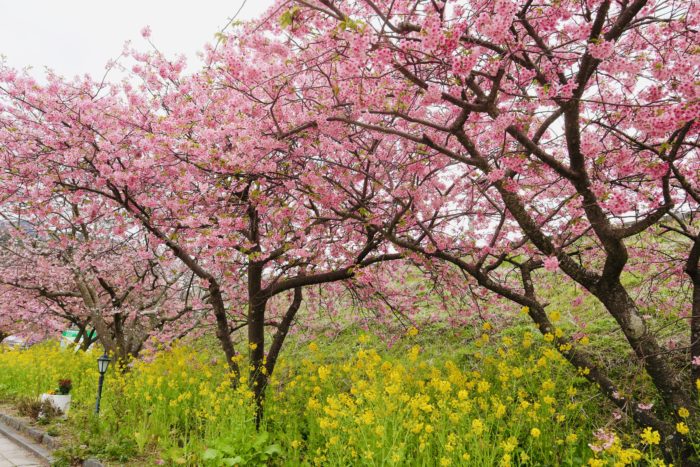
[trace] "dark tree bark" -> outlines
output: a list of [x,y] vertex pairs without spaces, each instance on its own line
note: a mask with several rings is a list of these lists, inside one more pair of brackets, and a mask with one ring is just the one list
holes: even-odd
[[689,255],[686,264],[685,271],[692,280],[692,300],[690,324],[690,349],[691,371],[691,385],[695,390],[696,397],[700,397],[700,235],[696,235]]
[[265,369],[265,315],[267,300],[262,292],[262,268],[259,264],[253,263],[248,268],[248,294],[249,298],[248,311],[248,340],[250,356],[250,379],[249,383],[253,392],[256,406],[256,427],[259,427],[263,414],[263,400],[267,377]]

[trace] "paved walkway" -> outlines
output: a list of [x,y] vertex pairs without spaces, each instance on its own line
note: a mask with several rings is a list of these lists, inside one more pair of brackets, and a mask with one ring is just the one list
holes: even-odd
[[0,433],[0,467],[40,467],[43,465],[34,457],[5,437]]

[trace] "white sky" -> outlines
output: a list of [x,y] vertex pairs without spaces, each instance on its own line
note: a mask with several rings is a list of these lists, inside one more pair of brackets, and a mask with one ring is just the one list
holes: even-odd
[[[140,35],[141,29],[148,24],[152,30],[151,41],[168,56],[181,53],[187,56],[190,68],[197,63],[196,53],[205,43],[214,41],[214,36],[240,8],[245,0],[200,0],[196,1],[172,0],[130,0],[108,1],[84,0],[0,0],[0,55],[4,55],[7,65],[17,68],[32,67],[32,75],[43,76],[46,66],[67,78],[88,73],[97,78],[103,76],[107,61],[118,58],[126,41],[130,40],[135,48],[145,50],[151,48]],[[247,0],[237,19],[257,18],[272,4],[272,0]]]

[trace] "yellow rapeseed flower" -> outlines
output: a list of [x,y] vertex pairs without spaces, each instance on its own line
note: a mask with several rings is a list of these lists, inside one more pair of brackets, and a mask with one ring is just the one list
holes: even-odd
[[518,441],[516,437],[512,436],[506,440],[501,443],[501,446],[506,453],[509,453],[515,450],[515,449],[518,445]]
[[476,436],[480,436],[483,433],[484,429],[484,425],[482,421],[479,418],[472,420],[471,426],[472,430],[472,434],[473,432]]
[[641,435],[641,439],[644,444],[653,445],[658,445],[660,442],[660,436],[659,432],[654,430],[650,427],[646,427],[643,431]]
[[689,432],[689,428],[684,422],[680,422],[676,424],[676,431],[681,434],[683,435],[687,435]]
[[360,417],[360,419],[365,425],[369,425],[373,423],[375,418],[373,413],[369,410],[365,410]]
[[506,406],[503,404],[499,402],[495,407],[495,417],[498,419],[502,418],[505,415],[506,411]]
[[642,454],[639,450],[635,449],[623,449],[618,453],[619,462],[623,465],[629,465],[636,464],[636,462],[642,459]]
[[556,388],[555,383],[550,379],[548,379],[544,381],[541,386],[543,391],[550,391]]
[[540,437],[541,433],[540,429],[539,429],[535,427],[531,429],[530,434],[533,438],[537,438]]
[[328,377],[331,373],[331,371],[327,366],[323,365],[320,365],[318,369],[319,380],[323,381],[328,378]]
[[319,409],[320,409],[321,405],[317,399],[313,398],[309,398],[307,405],[308,408],[312,410]]
[[477,387],[477,392],[482,393],[488,392],[491,386],[489,382],[485,380],[482,380],[478,382]]

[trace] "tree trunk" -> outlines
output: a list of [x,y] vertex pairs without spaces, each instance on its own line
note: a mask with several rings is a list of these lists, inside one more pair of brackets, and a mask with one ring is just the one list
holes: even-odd
[[113,315],[113,335],[114,347],[113,351],[115,355],[117,362],[122,364],[123,367],[128,358],[128,351],[126,343],[126,337],[124,333],[123,318],[121,311]]
[[84,338],[81,345],[80,349],[83,351],[87,351],[89,348],[97,339],[95,331],[94,330],[90,332],[85,332]]
[[690,348],[691,370],[691,384],[695,389],[696,393],[696,397],[700,398],[700,274],[696,274],[696,277],[693,281],[692,314],[690,324]]
[[231,333],[223,299],[218,283],[214,279],[209,279],[209,285],[208,289],[210,293],[210,300],[216,320],[217,327],[216,331],[216,335],[222,347],[227,363],[232,375],[232,386],[237,387],[240,376],[240,371],[231,337]]
[[250,374],[249,385],[254,395],[256,428],[259,428],[263,415],[263,407],[264,391],[267,380],[267,371],[265,365],[265,347],[264,324],[267,299],[262,292],[262,265],[252,262],[248,268],[248,338],[250,357]]
[[266,366],[267,380],[272,375],[283,344],[293,321],[302,303],[302,287],[296,287],[294,290],[294,294],[292,302],[289,306],[282,320],[277,327],[277,330],[274,336],[267,356]]
[[81,343],[81,339],[85,336],[85,326],[81,325],[78,325],[79,331],[76,337],[74,338],[73,345],[77,347]]
[[695,238],[685,266],[685,272],[690,276],[693,286],[691,311],[690,326],[690,350],[691,372],[691,386],[695,391],[696,397],[700,397],[700,233]]
[[675,413],[681,407],[692,409],[692,404],[690,396],[684,389],[679,375],[663,357],[663,352],[656,339],[650,332],[641,316],[634,302],[620,282],[602,283],[590,290],[605,306],[618,323],[630,345],[652,379],[662,398],[670,411]]

